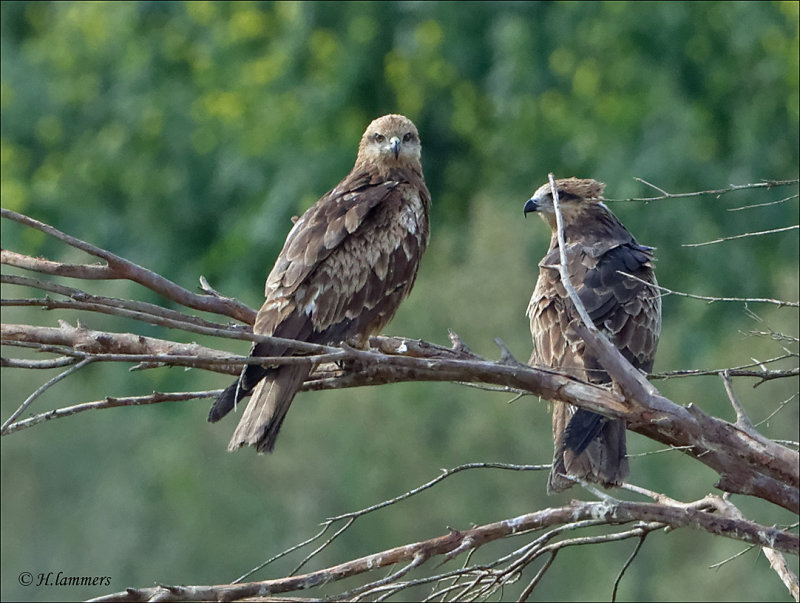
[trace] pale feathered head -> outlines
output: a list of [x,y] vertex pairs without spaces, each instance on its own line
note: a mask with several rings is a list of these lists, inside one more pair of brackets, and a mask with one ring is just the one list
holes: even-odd
[[369,124],[360,141],[357,163],[367,161],[371,163],[390,165],[402,165],[410,162],[418,164],[420,160],[421,146],[418,131],[413,122],[404,116],[396,114],[390,114],[378,118]]

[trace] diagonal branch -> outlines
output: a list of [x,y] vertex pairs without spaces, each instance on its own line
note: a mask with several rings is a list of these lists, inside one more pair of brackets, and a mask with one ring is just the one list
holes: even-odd
[[4,434],[9,427],[33,402],[37,398],[47,390],[58,382],[92,362],[92,359],[86,358],[75,364],[47,382],[35,390],[10,416],[2,425],[0,429]]
[[106,261],[106,265],[93,266],[64,264],[29,257],[7,250],[1,250],[0,263],[50,274],[80,278],[109,279],[127,279],[138,283],[165,297],[188,307],[228,316],[249,324],[254,321],[255,311],[235,299],[196,294],[151,271],[112,253],[69,235],[51,226],[19,213],[2,208],[0,214],[4,218],[12,220],[45,233],[70,245]]
[[[22,276],[2,274],[0,278],[1,283],[30,287],[64,296],[79,303],[59,302],[47,297],[43,299],[30,299],[16,300],[4,299],[0,302],[1,306],[30,305],[39,305],[47,309],[52,309],[57,307],[91,311],[133,318],[151,324],[161,324],[168,327],[186,329],[182,323],[220,329],[228,329],[227,325],[216,323],[147,302],[93,295],[77,288],[65,286],[48,281]],[[161,317],[175,322],[159,323]]]
[[[715,470],[722,476],[716,487],[730,492],[757,496],[778,504],[796,513],[800,513],[800,468],[800,456],[757,433],[709,416],[696,406],[680,407],[666,398],[637,370],[628,362],[617,348],[594,326],[570,281],[566,260],[563,227],[554,176],[549,174],[557,225],[561,259],[559,268],[562,282],[583,322],[577,326],[578,333],[622,392],[626,403],[635,408],[625,417],[629,423],[629,428],[673,447],[692,446],[684,451]],[[600,411],[604,415],[617,418],[616,414]],[[732,450],[737,450],[737,455],[731,455]]]

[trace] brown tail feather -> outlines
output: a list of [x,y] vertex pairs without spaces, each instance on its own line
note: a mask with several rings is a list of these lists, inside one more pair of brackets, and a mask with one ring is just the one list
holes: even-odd
[[274,377],[264,379],[257,385],[228,446],[229,452],[246,445],[255,446],[260,453],[272,451],[281,426],[296,393],[310,373],[311,368],[308,364],[283,365],[274,372]]
[[554,406],[553,427],[555,446],[555,452],[547,489],[549,494],[554,494],[567,489],[575,483],[564,475],[581,479],[608,487],[620,485],[629,471],[626,455],[626,424],[624,420],[607,420],[581,453],[577,454],[565,444],[567,428],[571,415],[568,405],[557,402]]

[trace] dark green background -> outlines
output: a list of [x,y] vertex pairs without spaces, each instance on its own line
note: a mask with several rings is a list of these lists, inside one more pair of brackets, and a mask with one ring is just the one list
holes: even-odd
[[[501,337],[521,361],[531,353],[526,307],[549,235],[540,220],[522,218],[522,204],[549,174],[604,180],[610,200],[654,195],[637,177],[677,193],[798,176],[798,3],[161,3],[2,3],[2,206],[31,215],[193,288],[204,274],[214,287],[257,308],[266,276],[296,216],[349,171],[364,126],[381,114],[400,111],[415,121],[422,136],[424,170],[433,198],[432,239],[414,291],[385,332],[444,343],[451,327],[477,352],[496,359],[495,337]],[[2,599],[84,598],[152,583],[223,583],[315,532],[318,521],[407,491],[447,467],[470,461],[549,463],[551,441],[547,403],[444,384],[406,384],[298,396],[273,456],[224,452],[235,422],[205,423],[208,401],[109,410],[60,420],[2,438]],[[708,295],[798,299],[797,231],[691,248],[683,244],[797,224],[797,200],[740,211],[730,209],[796,195],[795,186],[689,199],[610,205],[642,243],[657,247],[659,281],[668,288]],[[546,473],[463,473],[417,499],[360,521],[320,558],[316,566],[569,501],[577,489],[550,499],[544,494]],[[739,543],[686,530],[651,536],[621,583],[620,600],[786,600],[789,594],[756,550],[713,571],[709,566],[745,548]],[[712,304],[671,296],[664,299],[664,331],[655,370],[728,367],[773,358],[798,345],[751,331],[798,334],[797,310],[744,304]],[[50,390],[30,411],[120,395],[223,387],[229,378],[209,373],[163,369],[132,373],[110,365],[90,367]],[[609,599],[615,576],[634,546],[629,542],[564,550],[536,591],[540,599]],[[713,491],[714,473],[676,452],[632,459],[631,481],[687,501]],[[727,419],[734,416],[717,376],[656,382],[666,395]],[[742,378],[734,386],[756,423],[798,392],[795,379],[761,385]],[[68,261],[88,261],[83,254],[3,220],[2,247]],[[21,571],[111,576],[111,588],[21,588],[16,578]],[[36,386],[55,375],[2,369],[2,417],[7,417]],[[96,315],[85,315],[85,326],[216,344],[202,338]],[[772,438],[798,440],[796,397],[761,429]],[[76,323],[76,313],[3,310],[3,322]],[[766,524],[795,521],[765,503],[734,497],[749,517]],[[91,291],[160,302],[155,295],[125,282],[90,282]],[[662,446],[631,433],[630,453],[658,450]],[[512,545],[504,542],[479,551],[488,560]],[[288,562],[255,577],[276,577],[293,565]],[[4,298],[34,293],[4,286]],[[244,354],[246,343],[225,347]]]

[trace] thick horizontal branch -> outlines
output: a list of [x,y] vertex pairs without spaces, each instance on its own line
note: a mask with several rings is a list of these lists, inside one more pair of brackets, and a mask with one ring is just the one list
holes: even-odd
[[59,328],[49,327],[37,327],[29,325],[5,324],[0,325],[0,335],[3,343],[28,343],[59,347],[60,352],[84,358],[94,355],[110,354],[131,355],[161,355],[167,360],[172,355],[193,357],[199,359],[215,359],[229,356],[223,352],[195,344],[186,344],[128,333],[114,333],[90,330],[83,327],[74,327],[61,320]]
[[600,521],[609,525],[636,522],[657,522],[665,527],[694,529],[797,555],[800,541],[797,536],[776,529],[683,506],[617,501],[577,502],[573,505],[539,511],[461,531],[453,531],[440,537],[401,546],[306,574],[256,582],[210,586],[161,586],[123,591],[91,600],[96,602],[157,600],[164,601],[234,601],[246,598],[261,597],[308,589],[400,563],[416,562],[415,567],[433,558],[441,556],[448,560],[459,554],[476,549],[492,541],[549,527],[587,520]]
[[[96,353],[115,353],[114,345],[128,353],[167,353],[153,350],[143,351],[132,351],[137,349],[135,339],[141,336],[132,334],[95,331],[80,327],[73,327],[64,321],[59,321],[59,328],[19,324],[0,324],[0,336],[3,342],[25,342],[69,346],[74,347],[78,350]],[[253,334],[248,330],[228,327],[220,328],[213,328],[197,325],[189,325],[176,328],[202,334],[252,342],[263,342],[283,346],[300,354],[323,354],[338,351],[336,347],[319,345],[301,341]],[[145,341],[158,341],[158,349],[168,349],[170,344],[183,345],[173,341],[141,337]],[[224,353],[214,350],[218,354]]]
[[[695,406],[682,407],[667,399],[636,371],[626,371],[625,360],[613,346],[598,356],[609,374],[621,374],[627,396],[616,390],[583,382],[548,369],[527,366],[510,359],[497,362],[482,359],[462,347],[447,348],[426,342],[396,338],[372,338],[369,351],[348,347],[316,346],[316,350],[338,360],[344,371],[340,377],[313,375],[307,385],[309,389],[324,389],[414,381],[449,381],[506,386],[551,400],[563,401],[614,418],[627,419],[630,429],[672,447],[681,449],[719,473],[721,477],[718,487],[732,492],[758,496],[796,512],[800,511],[798,496],[798,453],[765,438],[753,430],[708,416]],[[198,358],[232,360],[230,356],[192,344],[174,344],[187,347],[171,347],[172,343],[133,335],[96,332],[63,324],[60,329],[2,324],[2,339],[34,341],[52,345],[70,345],[84,353],[169,354],[183,356],[195,351]],[[275,364],[296,362],[291,358],[273,358],[268,361]],[[241,361],[219,370],[235,373]],[[590,334],[582,333],[588,345]]]

